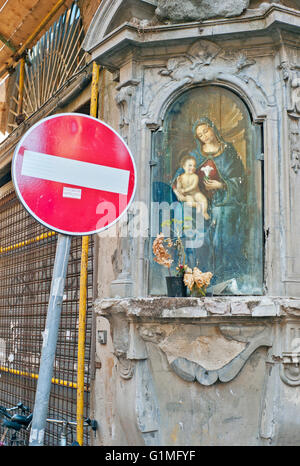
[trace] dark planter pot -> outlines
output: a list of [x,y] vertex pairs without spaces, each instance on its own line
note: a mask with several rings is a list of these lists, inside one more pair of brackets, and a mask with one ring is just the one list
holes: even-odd
[[187,292],[186,287],[183,281],[183,277],[166,277],[167,289],[167,293],[168,297],[185,297],[187,296]]

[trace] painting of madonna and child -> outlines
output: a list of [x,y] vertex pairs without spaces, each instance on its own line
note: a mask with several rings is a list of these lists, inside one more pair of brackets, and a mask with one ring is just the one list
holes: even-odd
[[[263,293],[263,222],[262,199],[262,161],[258,154],[262,153],[261,138],[261,127],[253,123],[247,106],[236,94],[225,88],[217,86],[208,86],[190,89],[181,94],[167,110],[162,129],[153,134],[152,175],[151,185],[152,193],[151,236],[153,241],[157,234],[163,232],[166,238],[179,235],[185,247],[185,262],[190,268],[197,267],[203,272],[213,272],[213,277],[206,295],[259,295]],[[155,262],[153,255],[150,261],[150,295],[166,295],[166,287],[164,278],[170,271]],[[175,275],[176,256],[170,272]]]

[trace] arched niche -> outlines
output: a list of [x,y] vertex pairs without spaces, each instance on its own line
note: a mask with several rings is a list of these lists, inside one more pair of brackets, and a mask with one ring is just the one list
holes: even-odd
[[[263,193],[262,127],[253,122],[249,109],[241,98],[234,92],[224,87],[210,84],[191,88],[181,93],[169,106],[165,113],[162,129],[153,133],[152,154],[151,202],[151,246],[157,234],[163,232],[166,237],[180,235],[185,245],[185,261],[190,268],[197,267],[204,272],[212,271],[213,277],[208,293],[214,295],[259,295],[263,293]],[[164,278],[170,271],[154,261],[154,256],[150,250],[150,260],[149,289],[150,295],[166,294],[166,286]],[[176,252],[170,273],[175,274],[178,257]],[[187,168],[187,160],[193,164],[195,168]]]

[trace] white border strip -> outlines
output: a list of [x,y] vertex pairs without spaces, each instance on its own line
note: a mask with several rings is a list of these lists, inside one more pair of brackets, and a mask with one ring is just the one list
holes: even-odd
[[24,152],[23,163],[21,173],[22,175],[50,181],[73,185],[83,188],[87,188],[127,195],[128,189],[130,172],[127,170],[104,166],[72,159],[52,155],[33,151],[25,150]]

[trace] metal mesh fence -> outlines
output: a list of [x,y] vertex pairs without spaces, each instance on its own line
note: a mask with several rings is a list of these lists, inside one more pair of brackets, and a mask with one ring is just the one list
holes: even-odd
[[[0,404],[10,408],[21,401],[33,410],[43,334],[47,312],[48,300],[56,248],[57,234],[46,229],[32,218],[20,204],[14,193],[10,193],[0,200]],[[81,238],[73,237],[64,294],[49,406],[49,417],[60,419],[76,420],[77,344],[78,338],[78,314],[81,250]],[[93,241],[90,240],[88,279],[88,303],[86,329],[85,394],[85,416],[88,416],[90,375],[89,368],[91,341],[91,317],[93,258]],[[45,437],[45,445],[57,445],[61,429],[56,425],[48,424]],[[89,445],[89,435],[87,431],[84,436],[84,445]],[[22,437],[28,440],[29,432],[24,432]],[[70,429],[68,444],[72,439],[72,433]],[[77,433],[73,428],[74,441]]]

